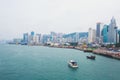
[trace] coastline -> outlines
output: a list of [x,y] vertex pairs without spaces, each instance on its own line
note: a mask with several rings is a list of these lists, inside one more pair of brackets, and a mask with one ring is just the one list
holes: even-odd
[[49,47],[58,48],[62,48],[73,49],[82,51],[87,52],[88,52],[99,55],[111,58],[120,60],[120,52],[116,52],[107,50],[103,48],[91,49],[84,48],[84,49],[80,47],[68,46],[46,46]]
[[[59,48],[72,49],[79,50],[85,52],[85,53],[88,52],[98,55],[99,55],[111,58],[120,60],[120,51],[118,52],[108,50],[105,48],[98,48],[94,49],[90,48],[84,48],[81,46],[57,46],[43,45],[27,45],[30,46],[43,46],[55,48]],[[14,44],[17,45],[19,44]]]

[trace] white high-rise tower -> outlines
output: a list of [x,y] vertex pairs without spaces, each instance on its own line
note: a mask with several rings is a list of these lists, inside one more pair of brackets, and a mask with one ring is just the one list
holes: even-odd
[[114,17],[112,17],[111,22],[108,29],[108,42],[111,43],[116,43],[116,42],[117,38],[116,40],[117,36],[116,37],[117,33],[117,30],[116,21]]

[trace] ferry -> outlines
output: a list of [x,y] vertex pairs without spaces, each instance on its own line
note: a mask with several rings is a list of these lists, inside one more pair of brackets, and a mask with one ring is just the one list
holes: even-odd
[[86,55],[87,59],[91,59],[95,60],[95,56],[94,56],[90,55],[92,56],[87,56]]
[[69,66],[73,68],[78,68],[78,65],[76,61],[72,60],[71,59],[68,63]]

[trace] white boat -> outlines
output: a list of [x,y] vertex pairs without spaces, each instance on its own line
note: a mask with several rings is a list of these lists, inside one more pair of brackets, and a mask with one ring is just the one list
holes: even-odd
[[77,62],[73,60],[70,60],[68,63],[69,66],[73,68],[78,68]]

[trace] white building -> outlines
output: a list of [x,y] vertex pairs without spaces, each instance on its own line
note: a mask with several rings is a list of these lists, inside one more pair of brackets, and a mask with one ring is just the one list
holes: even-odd
[[40,36],[36,35],[34,36],[33,37],[33,43],[35,44],[39,44],[39,37]]
[[116,21],[114,17],[112,17],[111,22],[108,29],[108,42],[111,43],[116,43],[117,35],[117,30]]
[[89,28],[88,35],[88,43],[90,43],[95,42],[96,38],[96,30],[95,29]]
[[88,43],[91,43],[92,41],[92,28],[89,28],[88,33]]
[[94,28],[92,31],[92,42],[96,42],[96,30]]

